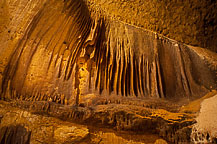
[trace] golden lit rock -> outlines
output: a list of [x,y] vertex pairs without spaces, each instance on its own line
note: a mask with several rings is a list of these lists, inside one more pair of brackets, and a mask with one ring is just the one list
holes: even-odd
[[[212,10],[215,3],[210,1],[202,2],[197,1],[194,6],[191,1],[181,2],[176,2],[139,1],[87,0],[36,0],[32,1],[16,0],[2,0],[0,4],[0,93],[1,104],[0,123],[1,132],[0,143],[11,139],[10,135],[16,135],[22,139],[21,143],[38,143],[70,143],[74,142],[89,143],[87,141],[109,143],[145,143],[142,139],[133,138],[127,139],[112,132],[105,132],[94,134],[90,132],[89,126],[113,128],[118,131],[126,131],[143,133],[153,133],[157,134],[169,142],[176,143],[184,143],[192,141],[191,135],[202,101],[216,95],[217,83],[217,55],[215,51],[215,22],[212,18],[216,16],[208,8]],[[155,137],[151,142],[159,143],[164,141]],[[19,138],[12,138],[12,142],[19,141]],[[73,123],[83,124],[88,126],[73,125]],[[207,142],[214,142],[214,137]],[[202,47],[191,46],[187,44],[197,45]],[[204,23],[200,21],[208,18]],[[189,19],[188,13],[193,16]]]

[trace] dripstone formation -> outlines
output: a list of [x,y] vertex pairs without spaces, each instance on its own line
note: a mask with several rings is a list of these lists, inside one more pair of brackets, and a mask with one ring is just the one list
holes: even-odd
[[[190,141],[189,127],[195,122],[192,115],[188,113],[184,114],[178,113],[182,105],[201,98],[211,91],[217,89],[217,54],[202,48],[190,46],[170,39],[159,34],[113,19],[105,14],[99,7],[92,5],[89,1],[73,0],[59,1],[61,0],[33,1],[16,0],[18,1],[8,1],[9,6],[17,5],[9,21],[10,31],[5,31],[1,34],[0,45],[0,96],[1,100],[9,101],[13,106],[36,113],[50,115],[65,120],[90,124],[95,123],[126,130],[130,130],[151,131],[158,134],[171,142]],[[171,112],[176,112],[178,116],[170,118],[165,117],[162,115],[170,115]]]

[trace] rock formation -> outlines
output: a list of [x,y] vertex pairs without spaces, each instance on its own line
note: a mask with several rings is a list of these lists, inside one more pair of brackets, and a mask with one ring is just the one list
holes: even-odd
[[125,0],[118,1],[112,0],[87,0],[99,7],[108,15],[117,20],[123,21],[130,24],[157,32],[163,35],[181,42],[192,45],[207,48],[210,50],[217,52],[217,12],[216,8],[217,4],[217,1],[213,0],[199,1],[201,0],[190,0],[186,1],[176,0],[165,0],[161,1],[155,0],[131,0],[130,2]]
[[[28,1],[20,0],[14,1],[5,1],[4,7],[7,7],[11,14],[10,18],[1,25],[9,25],[0,35],[0,63],[0,99],[10,101],[12,105],[37,113],[43,114],[45,113],[58,118],[65,119],[78,122],[91,123],[91,119],[98,124],[109,125],[118,129],[130,130],[151,131],[158,133],[169,141],[176,142],[183,140],[189,140],[190,135],[180,138],[179,132],[189,131],[188,126],[194,123],[193,116],[186,114],[177,114],[177,116],[165,117],[173,112],[178,112],[180,106],[196,99],[203,97],[204,95],[217,88],[217,79],[216,75],[217,67],[217,57],[216,53],[197,47],[190,46],[170,39],[161,35],[142,28],[134,26],[107,16],[103,10],[91,3],[91,1],[69,0],[60,1],[56,0],[40,1],[42,0]],[[164,126],[167,127],[162,131],[159,129]],[[168,126],[168,122],[173,124]],[[156,110],[148,109],[152,108]]]

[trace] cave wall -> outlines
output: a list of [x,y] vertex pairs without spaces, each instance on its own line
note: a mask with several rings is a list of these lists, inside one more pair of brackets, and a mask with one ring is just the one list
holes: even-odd
[[123,21],[130,24],[157,32],[163,35],[181,42],[192,45],[207,48],[211,50],[216,52],[217,50],[217,1],[213,0],[208,0],[204,1],[198,0],[145,0],[123,0],[119,1],[113,0],[86,0],[99,6],[105,13],[115,19]]
[[64,1],[54,0],[44,1],[43,5],[40,0],[32,2],[25,2],[21,0],[16,1],[4,1],[5,13],[11,10],[11,19],[8,24],[2,22],[4,26],[0,43],[1,77],[0,85],[1,87],[1,99],[18,99],[32,101],[50,101],[62,104],[78,104],[104,96],[110,97],[110,95],[145,99],[150,98],[164,98],[168,99],[173,98],[194,98],[202,96],[210,90],[216,89],[216,54],[199,48],[194,48],[167,38],[155,33],[115,20],[108,16],[100,9],[93,5],[88,7],[83,1],[75,0]]
[[[0,125],[0,143],[20,142],[27,143],[31,142],[54,143],[92,142],[117,141],[124,143],[132,142],[132,136],[134,140],[138,139],[128,131],[155,133],[173,143],[183,143],[190,142],[191,129],[195,121],[196,114],[200,108],[201,101],[216,94],[217,84],[217,54],[205,49],[184,44],[137,26],[117,20],[115,16],[107,15],[103,9],[90,1],[72,0],[36,0],[32,1],[20,0],[0,0],[0,7]],[[91,125],[95,128],[100,125],[120,130],[127,130],[126,140],[106,133],[104,129],[98,133],[86,127],[74,126],[72,122]],[[195,142],[205,137],[206,142],[213,141],[209,134],[198,131],[196,126],[192,135]],[[139,141],[145,138],[139,133]],[[68,122],[61,121],[52,117],[58,118]],[[213,107],[216,102],[211,100]],[[212,107],[208,102],[207,106]]]
[[[55,95],[55,101],[65,103],[65,101],[60,101],[60,97],[63,100],[63,95],[68,95],[72,96],[77,90],[74,89],[75,80],[70,78],[74,64],[75,59],[77,59],[77,53],[80,53],[81,47],[86,39],[88,32],[90,29],[90,18],[88,10],[82,2],[78,1],[70,1],[64,2],[56,0],[51,1],[45,1],[42,3],[39,1],[30,2],[20,1],[5,1],[5,5],[8,5],[12,7],[12,20],[9,26],[5,31],[10,31],[9,38],[5,40],[6,37],[2,37],[1,43],[2,45],[1,54],[1,70],[4,76],[1,83],[2,91],[4,95],[10,95],[9,98],[18,97],[24,95],[25,99],[32,100],[33,96],[34,95],[39,98],[39,94],[41,99],[51,100],[50,95]],[[9,93],[4,93],[4,91],[9,87]],[[62,77],[60,78],[61,70],[64,70]],[[16,21],[18,15],[18,23],[13,23],[13,20]],[[25,19],[21,18],[26,15]],[[5,86],[4,83],[8,83]]]

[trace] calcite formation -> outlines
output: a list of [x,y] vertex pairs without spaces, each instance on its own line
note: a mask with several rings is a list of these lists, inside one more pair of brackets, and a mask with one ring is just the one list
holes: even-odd
[[[210,90],[216,89],[216,63],[211,63],[217,58],[215,57],[210,61],[207,60],[209,55],[203,59],[196,49],[169,39],[148,31],[128,25],[119,21],[114,21],[105,18],[94,12],[89,11],[85,3],[81,1],[68,1],[62,2],[53,0],[46,2],[30,21],[25,32],[14,47],[9,56],[2,74],[1,87],[1,98],[4,99],[39,100],[51,101],[63,104],[79,104],[84,102],[89,99],[95,99],[101,95],[105,96],[114,95],[126,97],[148,98],[152,97],[161,98],[181,98],[185,97],[190,98],[203,95]],[[6,48],[2,48],[0,53],[4,55]]]
[[0,142],[3,143],[20,143],[18,144],[25,143],[23,144],[29,143],[36,144],[43,143],[66,144],[96,144],[100,143],[109,144],[113,143],[122,144],[128,143],[133,144],[139,144],[159,142],[165,142],[156,135],[150,134],[148,135],[131,133],[127,132],[121,132],[117,133],[113,130],[111,130],[104,128],[96,128],[77,124],[73,124],[53,117],[44,116],[30,113],[30,112],[22,110],[12,107],[5,102],[0,101],[0,118],[1,122],[0,133]]
[[213,0],[208,0],[204,1],[198,0],[190,0],[186,1],[176,0],[161,0],[163,1],[155,0],[129,0],[131,1],[123,0],[118,1],[114,0],[87,0],[98,6],[108,15],[112,16],[113,19],[121,20],[130,24],[145,28],[150,30],[155,31],[163,35],[184,43],[196,46],[208,48],[210,50],[217,52],[217,12],[216,8],[217,4],[217,1]]
[[[177,136],[184,131],[189,131],[188,126],[195,122],[192,115],[184,114],[171,114],[171,112],[178,112],[180,106],[185,103],[201,97],[213,90],[217,88],[217,79],[216,75],[217,67],[217,57],[216,53],[197,47],[190,46],[170,39],[159,34],[113,19],[105,14],[100,8],[90,3],[90,1],[72,0],[49,0],[45,1],[39,0],[32,1],[18,0],[9,0],[3,4],[7,7],[11,14],[10,20],[6,21],[1,25],[9,25],[8,29],[3,29],[0,41],[0,97],[2,100],[11,101],[13,105],[37,113],[43,114],[45,113],[66,120],[75,120],[88,123],[94,122],[115,127],[118,129],[133,130],[145,130],[152,129],[168,140],[173,142],[177,142],[182,138],[189,141],[189,136]],[[166,127],[163,131],[160,130],[162,126]],[[156,111],[148,108],[158,109]],[[168,115],[172,117],[164,117]]]
[[201,106],[200,114],[199,115],[196,120],[197,120],[197,123],[194,125],[192,134],[191,136],[195,142],[204,143],[209,143],[214,137],[216,142],[217,137],[217,133],[216,118],[217,114],[216,109],[217,95],[214,96],[214,97],[204,100]]

